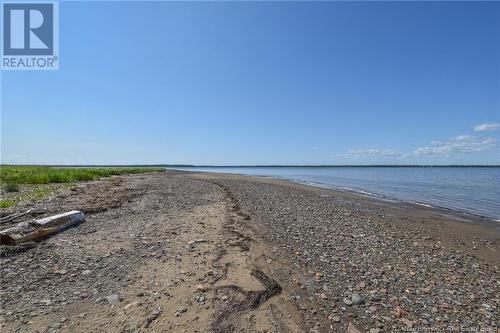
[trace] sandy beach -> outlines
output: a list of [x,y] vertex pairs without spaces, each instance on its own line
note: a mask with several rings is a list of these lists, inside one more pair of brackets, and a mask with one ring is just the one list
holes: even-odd
[[[38,242],[16,247],[2,246],[0,273],[0,328],[2,332],[419,332],[497,332],[499,328],[500,294],[500,230],[498,222],[459,213],[409,204],[384,201],[355,194],[307,186],[281,180],[234,175],[168,171],[161,173],[115,176],[62,189],[47,199],[6,209],[4,214],[31,208],[47,216],[75,209],[85,212],[87,221],[79,226]],[[29,214],[15,223],[34,218]]]

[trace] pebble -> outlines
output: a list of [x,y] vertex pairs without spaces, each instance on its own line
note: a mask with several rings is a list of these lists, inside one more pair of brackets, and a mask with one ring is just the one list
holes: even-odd
[[355,293],[351,296],[352,303],[356,305],[362,304],[364,301],[363,299],[359,294]]
[[347,332],[350,333],[362,333],[361,330],[360,330],[350,322],[349,321]]
[[176,311],[175,315],[178,316],[179,316],[183,313],[187,312],[187,308],[185,306],[181,306],[177,308]]
[[209,286],[201,284],[198,284],[195,289],[195,290],[200,292],[204,292],[210,289]]
[[111,295],[105,297],[105,298],[109,304],[114,305],[118,304],[120,302],[119,295],[117,294],[113,294]]
[[402,318],[401,320],[407,327],[411,329],[411,327],[412,329],[414,324],[413,321],[410,320],[405,318]]
[[349,306],[353,304],[353,302],[351,298],[349,297],[344,297],[343,300],[344,304],[349,305]]
[[145,326],[148,327],[152,321],[153,321],[158,318],[161,313],[162,313],[162,309],[160,308],[158,308],[154,310],[146,317],[145,322]]

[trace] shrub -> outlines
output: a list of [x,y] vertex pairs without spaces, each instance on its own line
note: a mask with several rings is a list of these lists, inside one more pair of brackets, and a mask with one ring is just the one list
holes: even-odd
[[10,182],[5,185],[5,191],[8,192],[15,192],[19,191],[19,187],[17,183],[14,182]]

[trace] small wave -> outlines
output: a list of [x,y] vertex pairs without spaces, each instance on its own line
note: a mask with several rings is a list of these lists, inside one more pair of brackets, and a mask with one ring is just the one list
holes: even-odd
[[354,193],[376,198],[382,200],[390,202],[398,202],[402,201],[394,198],[375,193],[364,190],[358,188],[338,186],[311,181],[307,181],[299,179],[287,179],[294,182],[310,186],[341,191],[343,192]]
[[[203,169],[189,168],[193,171],[206,171],[240,174],[244,174],[257,177],[287,180],[304,185],[352,193],[394,203],[403,202],[429,208],[443,209],[465,214],[481,217],[500,222],[498,207],[493,201],[493,197],[498,197],[498,192],[491,184],[490,178],[495,179],[491,172],[498,170],[482,169],[465,169],[455,168],[452,172],[447,169],[424,170],[420,168],[408,168],[393,170],[375,167],[369,168],[360,168],[353,170],[331,168],[329,169],[304,167],[300,169],[294,168],[274,168],[270,170],[255,168],[217,168],[207,168]],[[471,179],[479,179],[478,187],[479,191],[463,194],[472,186]],[[447,181],[442,181],[443,171],[449,176]]]
[[429,204],[424,203],[416,201],[409,201],[410,203],[415,204],[421,206],[423,206],[429,208],[433,208],[433,206]]

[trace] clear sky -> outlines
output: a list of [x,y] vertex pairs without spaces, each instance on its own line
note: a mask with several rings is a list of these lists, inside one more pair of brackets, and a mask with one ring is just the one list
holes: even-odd
[[354,3],[340,2],[201,2],[179,3],[157,2],[60,2],[60,69],[56,71],[3,71],[1,79],[1,145],[2,163],[81,164],[141,164],[164,163],[213,164],[272,164],[459,163],[500,164],[500,3],[430,2],[421,3],[403,2]]

